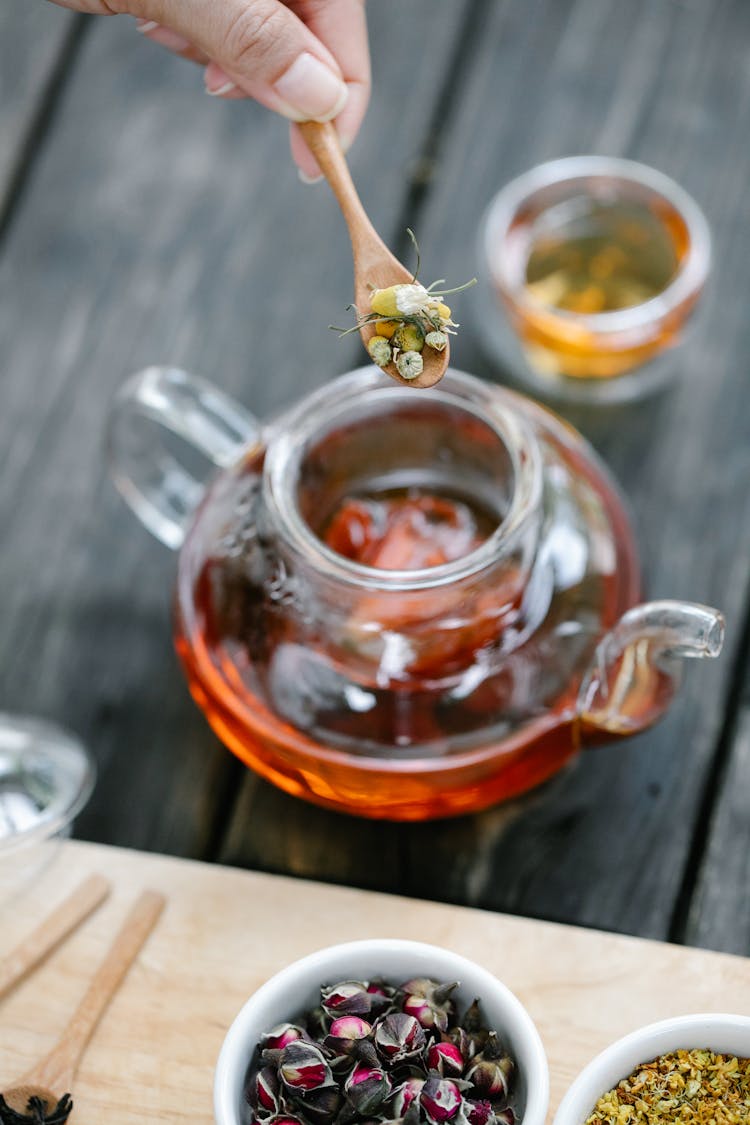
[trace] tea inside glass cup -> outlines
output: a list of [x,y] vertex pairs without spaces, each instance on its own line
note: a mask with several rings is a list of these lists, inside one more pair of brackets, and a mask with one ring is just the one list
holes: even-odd
[[707,224],[697,205],[673,180],[636,162],[600,157],[575,157],[543,164],[513,181],[493,199],[482,226],[480,253],[493,304],[482,309],[485,340],[512,377],[561,398],[604,400],[633,398],[664,384],[679,370],[666,354],[680,340],[704,285],[710,262],[710,239]]

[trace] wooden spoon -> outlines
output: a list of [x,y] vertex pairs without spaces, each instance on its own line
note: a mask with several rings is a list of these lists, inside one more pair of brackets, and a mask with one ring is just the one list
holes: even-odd
[[[333,123],[305,122],[300,127],[308,147],[315,157],[339,204],[349,231],[353,251],[355,304],[362,313],[369,309],[372,289],[413,282],[413,274],[394,257],[375,230],[359,199]],[[426,388],[433,386],[443,377],[449,361],[449,344],[441,353],[425,346],[422,354],[424,369],[416,379],[404,380],[393,361],[382,369],[396,381],[409,387]],[[365,347],[375,333],[374,325],[365,323],[359,331]]]
[[29,1122],[46,1122],[61,1125],[66,1121],[72,1107],[69,1091],[86,1047],[100,1019],[161,914],[165,901],[163,895],[147,890],[140,896],[125,921],[93,978],[81,1002],[57,1044],[45,1058],[12,1086],[2,1092],[0,1099],[0,1120],[4,1105],[17,1114],[26,1115]]
[[51,953],[104,901],[110,891],[110,882],[101,875],[95,874],[85,879],[63,902],[59,903],[43,921],[9,954],[0,963],[0,999],[27,976]]

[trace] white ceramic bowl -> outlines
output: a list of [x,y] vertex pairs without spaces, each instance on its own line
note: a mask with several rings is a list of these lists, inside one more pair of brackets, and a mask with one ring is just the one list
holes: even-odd
[[283,1020],[293,1020],[319,1002],[319,986],[340,980],[381,978],[397,983],[414,977],[426,976],[443,981],[459,980],[458,1005],[468,1006],[475,997],[480,997],[488,1025],[496,1030],[518,1066],[513,1104],[519,1115],[519,1125],[544,1125],[548,1105],[549,1083],[547,1060],[538,1031],[522,1004],[496,977],[473,962],[446,949],[422,943],[393,939],[375,939],[330,946],[293,963],[268,980],[245,1004],[230,1027],[219,1056],[214,1081],[214,1104],[216,1125],[240,1125],[246,1071],[260,1034]]
[[583,1125],[601,1095],[613,1088],[641,1064],[651,1061],[660,1055],[680,1049],[709,1049],[717,1053],[750,1057],[750,1016],[723,1014],[696,1014],[672,1018],[643,1027],[611,1044],[588,1064],[571,1085],[558,1108],[552,1125]]

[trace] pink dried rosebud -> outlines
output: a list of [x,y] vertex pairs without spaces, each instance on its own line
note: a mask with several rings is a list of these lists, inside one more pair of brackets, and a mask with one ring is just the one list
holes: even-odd
[[423,1079],[413,1077],[407,1079],[395,1088],[389,1107],[395,1118],[402,1118],[412,1105],[419,1105],[419,1099],[424,1083]]
[[494,1125],[515,1125],[516,1118],[514,1112],[509,1106],[504,1109],[496,1113],[494,1120]]
[[380,1013],[392,1003],[395,990],[381,981],[372,981],[367,984],[367,991],[371,1000],[371,1010],[375,1013]]
[[354,1016],[344,1016],[333,1020],[328,1034],[324,1040],[324,1045],[335,1051],[346,1051],[348,1046],[353,1042],[368,1038],[372,1031],[372,1025],[360,1017]]
[[321,990],[321,1003],[326,1012],[333,1017],[348,1015],[364,1016],[370,1013],[372,1000],[366,986],[363,982],[353,981],[345,981]]
[[429,1070],[434,1071],[442,1077],[460,1077],[464,1068],[464,1059],[460,1050],[453,1042],[442,1042],[434,1043],[429,1047],[426,1060]]
[[420,1094],[420,1104],[430,1122],[434,1125],[443,1125],[443,1123],[452,1121],[458,1116],[463,1104],[463,1099],[458,1085],[452,1080],[433,1077],[428,1077]]
[[494,1125],[494,1121],[495,1111],[491,1103],[487,1100],[473,1101],[465,1098],[464,1107],[464,1113],[469,1125]]
[[279,1107],[279,1082],[275,1068],[267,1065],[257,1072],[249,1084],[246,1094],[246,1099],[253,1108],[257,1116],[261,1118],[272,1116],[278,1113]]
[[442,985],[427,978],[418,978],[405,982],[401,987],[404,997],[401,1010],[417,1019],[423,1028],[446,1032],[454,1007],[449,997],[458,986],[457,982]]
[[305,1032],[299,1026],[289,1023],[281,1023],[269,1031],[261,1035],[260,1040],[263,1047],[270,1050],[282,1049],[290,1043],[297,1040],[305,1038]]
[[282,1114],[265,1120],[264,1125],[304,1125],[299,1118],[295,1116],[287,1114]]
[[337,1059],[330,1062],[334,1070],[346,1069],[346,1064],[351,1058],[375,1067],[378,1067],[378,1058],[371,1040],[372,1026],[360,1017],[352,1016],[344,1016],[334,1020],[331,1024],[329,1033],[323,1041],[323,1046],[336,1054]]
[[495,1032],[490,1032],[485,1048],[472,1062],[466,1074],[466,1079],[483,1095],[492,1098],[507,1097],[510,1079],[513,1068],[513,1060],[503,1053]]
[[287,1045],[281,1053],[279,1064],[279,1075],[285,1086],[294,1091],[308,1091],[332,1084],[331,1071],[320,1048],[313,1043],[296,1041]]
[[366,1116],[375,1113],[392,1091],[392,1085],[389,1078],[382,1069],[368,1066],[364,1064],[357,1064],[347,1079],[345,1085],[345,1092],[352,1107],[358,1114]]
[[452,1043],[459,1051],[464,1061],[465,1062],[471,1059],[476,1052],[474,1044],[472,1040],[463,1027],[456,1026],[449,1029],[447,1033],[443,1033],[442,1037],[442,1041]]
[[415,1017],[401,1012],[395,1012],[380,1019],[376,1024],[374,1030],[374,1042],[380,1056],[391,1065],[407,1060],[423,1050],[426,1040],[423,1028]]

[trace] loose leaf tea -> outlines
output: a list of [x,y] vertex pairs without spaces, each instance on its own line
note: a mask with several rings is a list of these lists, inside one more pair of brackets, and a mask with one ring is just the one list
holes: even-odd
[[750,1059],[714,1053],[705,1049],[678,1051],[660,1056],[651,1062],[642,1065],[599,1099],[585,1125],[715,1125],[747,1125],[750,1120]]
[[503,1048],[495,1031],[485,1027],[479,1000],[475,1000],[459,1020],[454,995],[457,985],[418,977],[396,987],[381,981],[344,981],[321,989],[320,1004],[293,1023],[281,1023],[262,1035],[249,1066],[245,1089],[246,1121],[262,1125],[350,1125],[401,1122],[410,1125],[514,1125],[514,1113],[508,1104],[515,1064]]

